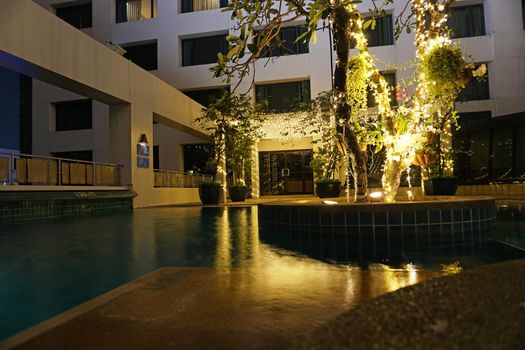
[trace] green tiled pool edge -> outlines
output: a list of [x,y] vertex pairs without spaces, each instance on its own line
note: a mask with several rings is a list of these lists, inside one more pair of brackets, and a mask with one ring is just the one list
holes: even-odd
[[87,214],[120,212],[131,211],[133,208],[133,199],[137,194],[129,190],[110,191],[63,191],[59,192],[51,191],[20,192],[14,191],[4,192],[0,192],[0,223],[24,222],[64,217],[78,216]]

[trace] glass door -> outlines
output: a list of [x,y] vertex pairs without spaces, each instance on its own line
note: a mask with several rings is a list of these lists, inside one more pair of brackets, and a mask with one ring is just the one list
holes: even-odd
[[313,174],[310,167],[310,162],[312,154],[312,150],[301,150],[297,151],[261,152],[259,157],[260,161],[260,181],[261,195],[273,195],[302,194],[313,193]]

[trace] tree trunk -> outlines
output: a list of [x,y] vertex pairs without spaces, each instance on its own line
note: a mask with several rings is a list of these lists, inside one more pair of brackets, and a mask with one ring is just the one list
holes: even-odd
[[[351,165],[354,178],[354,184],[355,192],[354,201],[359,202],[368,201],[368,176],[366,166],[366,153],[361,150],[356,136],[350,125],[350,106],[347,101],[346,83],[349,58],[349,51],[351,39],[350,32],[350,21],[352,14],[347,11],[344,6],[339,6],[333,10],[333,17],[334,21],[333,28],[336,47],[336,63],[334,75],[334,95],[336,108],[335,109],[336,122],[338,122],[338,134],[345,136],[340,141],[346,150],[347,154],[350,158],[349,164]],[[345,121],[340,124],[339,121]]]

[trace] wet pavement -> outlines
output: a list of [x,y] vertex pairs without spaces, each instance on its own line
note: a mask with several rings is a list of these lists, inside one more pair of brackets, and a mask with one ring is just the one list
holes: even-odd
[[292,347],[298,349],[498,349],[525,349],[525,260],[514,261],[479,267],[456,275],[433,279],[380,297],[362,304],[322,326],[303,340],[299,340]]
[[437,275],[427,271],[394,270],[385,266],[367,271],[351,268],[318,269],[306,263],[292,268],[279,265],[259,270],[249,269],[219,269],[163,268],[39,325],[1,343],[0,348],[19,345],[16,349],[168,349],[277,349],[289,347],[294,339],[301,339],[313,330],[366,300]]

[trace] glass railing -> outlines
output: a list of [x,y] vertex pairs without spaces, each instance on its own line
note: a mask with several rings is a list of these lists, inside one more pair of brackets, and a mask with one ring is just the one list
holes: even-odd
[[213,181],[213,176],[211,175],[199,174],[191,172],[184,172],[169,170],[164,170],[154,169],[154,186],[157,187],[184,188],[191,188],[198,187],[199,182],[208,181]]
[[0,185],[23,185],[52,186],[121,186],[121,171],[122,165],[88,161],[84,161],[61,158],[12,153],[0,152]]

